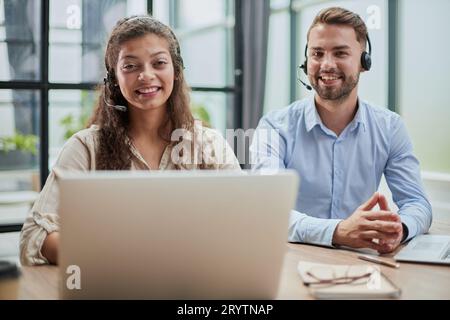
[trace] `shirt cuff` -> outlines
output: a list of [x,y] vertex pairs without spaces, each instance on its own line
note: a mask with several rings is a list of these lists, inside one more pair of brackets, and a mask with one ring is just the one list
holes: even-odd
[[59,231],[59,218],[57,214],[53,213],[42,213],[35,211],[32,214],[33,219],[36,224],[37,225],[41,227],[49,234],[56,231]]
[[403,227],[403,229],[404,233],[406,229],[407,235],[403,237],[402,242],[402,243],[406,242],[414,237],[417,233],[416,228],[415,230],[416,224],[416,223],[413,218],[405,215],[400,215],[401,220]]
[[402,238],[401,243],[404,243],[408,237],[409,233],[408,227],[402,222],[403,231],[403,235]]
[[342,221],[342,219],[326,219],[312,218],[310,219],[305,219],[306,230],[305,235],[305,242],[308,243],[316,244],[331,247],[333,247],[332,242],[334,233],[338,223]]

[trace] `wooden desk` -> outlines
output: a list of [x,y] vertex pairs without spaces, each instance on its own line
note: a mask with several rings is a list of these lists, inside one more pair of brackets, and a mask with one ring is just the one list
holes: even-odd
[[[450,299],[450,266],[445,266],[407,263],[403,262],[398,269],[377,265],[386,276],[402,289],[401,299]],[[296,269],[299,260],[337,264],[361,264],[368,263],[357,258],[358,252],[327,248],[303,244],[287,244],[288,247],[281,276],[278,299],[311,299],[306,288],[301,282]],[[57,267],[53,266],[38,266],[36,267],[23,267],[19,285],[19,299],[59,299],[59,277]],[[439,234],[450,234],[450,222],[434,222],[430,233]]]

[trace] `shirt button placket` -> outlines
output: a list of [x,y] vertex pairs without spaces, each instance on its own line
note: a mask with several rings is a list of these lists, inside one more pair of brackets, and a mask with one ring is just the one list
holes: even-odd
[[339,164],[339,150],[338,145],[339,147],[339,139],[336,139],[333,145],[333,184],[332,203],[331,218],[336,218],[337,216],[337,212],[339,204],[339,189],[341,176],[341,172]]
[[331,207],[330,218],[333,218],[335,209],[335,203],[334,198],[336,183],[336,170],[335,165],[336,167],[335,160],[335,156],[336,140],[335,140],[332,146],[332,188]]

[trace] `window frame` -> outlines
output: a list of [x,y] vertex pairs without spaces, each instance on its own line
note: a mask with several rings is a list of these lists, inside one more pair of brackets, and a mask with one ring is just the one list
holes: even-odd
[[[397,102],[398,104],[397,81],[398,73],[397,69],[398,49],[398,44],[397,37],[399,20],[398,18],[398,0],[389,0],[387,3],[387,15],[388,19],[387,24],[387,32],[388,38],[387,42],[388,50],[388,73],[387,100],[389,111],[398,112]],[[299,48],[298,43],[298,37],[301,31],[299,28],[299,15],[302,9],[309,6],[321,3],[326,3],[328,0],[290,0],[289,8],[290,22],[290,68],[291,72],[290,77],[290,98],[292,102],[298,99],[299,93],[297,82],[297,76],[296,67],[304,62],[304,48]],[[286,11],[286,8],[281,9]]]
[[[49,56],[50,8],[50,0],[41,0],[41,5],[40,24],[41,28],[40,33],[41,38],[39,63],[41,67],[39,80],[21,81],[0,81],[0,89],[6,89],[15,90],[19,89],[26,90],[34,90],[38,91],[40,95],[39,114],[40,117],[39,122],[40,126],[39,131],[39,162],[40,184],[42,189],[49,174],[49,94],[50,90],[90,90],[95,91],[99,83],[87,82],[74,83],[52,82],[49,81]],[[242,55],[242,21],[237,5],[239,0],[234,0],[235,10],[235,24],[233,32],[234,38],[234,85],[222,87],[201,87],[195,86],[190,88],[195,92],[210,92],[225,93],[232,97],[227,106],[227,119],[226,123],[227,127],[238,128],[242,126],[242,59],[240,58]],[[13,225],[0,225],[0,233],[5,232],[13,232],[22,230],[22,224],[15,224]],[[171,22],[174,22],[176,11],[176,0],[170,0],[171,15],[170,16]],[[153,11],[153,0],[147,0],[147,12],[150,16]]]
[[[228,102],[226,107],[227,111],[226,128],[238,128],[242,127],[242,82],[243,62],[242,55],[243,49],[242,36],[242,18],[239,9],[238,2],[241,0],[234,0],[235,16],[235,21],[233,33],[234,53],[234,85],[226,86],[189,86],[193,92],[218,93],[222,93],[226,94]],[[178,27],[179,11],[179,0],[169,0],[169,24],[174,27],[175,31]],[[210,27],[206,27],[200,28],[196,31],[201,31],[201,29]],[[227,12],[229,9],[227,4],[227,6]]]
[[[50,0],[41,0],[40,31],[41,42],[40,45],[40,75],[39,80],[22,81],[0,81],[0,89],[20,90],[34,90],[39,91],[40,96],[39,115],[40,117],[39,122],[40,126],[39,131],[39,162],[40,184],[42,189],[49,174],[48,164],[49,166],[49,94],[50,90],[90,90],[94,92],[99,83],[85,82],[75,83],[49,82],[49,52],[50,12]],[[0,233],[5,232],[13,232],[22,230],[22,224],[14,224],[12,225],[0,225]],[[147,11],[150,15],[152,11],[152,0],[147,0]]]

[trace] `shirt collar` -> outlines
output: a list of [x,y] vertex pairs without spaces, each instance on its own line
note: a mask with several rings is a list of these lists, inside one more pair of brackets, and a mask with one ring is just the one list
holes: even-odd
[[362,127],[365,132],[367,124],[366,118],[367,120],[366,113],[366,106],[364,102],[362,102],[358,97],[358,108],[354,118],[349,125],[349,127],[350,131],[354,131],[358,126],[360,123]]
[[[308,132],[317,125],[324,127],[323,123],[316,109],[314,97],[308,99],[306,108],[305,109],[305,116],[306,128]],[[364,131],[367,125],[366,114],[366,108],[365,103],[358,98],[358,108],[354,118],[349,125],[349,129],[352,131],[356,129],[359,123],[361,123]]]
[[322,121],[317,111],[315,106],[314,97],[308,99],[306,108],[305,109],[305,120],[306,128],[308,132],[312,130],[316,125],[323,125]]

